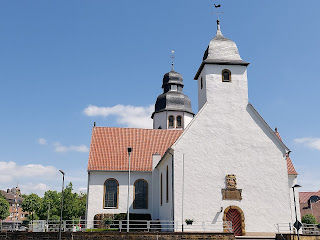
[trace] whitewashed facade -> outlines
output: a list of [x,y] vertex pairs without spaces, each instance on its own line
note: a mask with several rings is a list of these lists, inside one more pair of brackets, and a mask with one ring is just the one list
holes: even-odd
[[[153,167],[147,172],[135,171],[131,173],[130,193],[130,206],[133,202],[133,184],[138,179],[145,179],[148,183],[148,209],[136,209],[130,208],[130,213],[151,213],[152,219],[169,220],[182,222],[186,219],[192,219],[197,222],[205,221],[214,223],[229,220],[228,212],[232,209],[236,209],[241,216],[237,218],[241,228],[240,234],[273,233],[277,231],[275,225],[279,223],[294,223],[295,217],[292,187],[297,183],[297,175],[294,169],[288,169],[288,160],[292,164],[288,154],[289,150],[286,146],[248,101],[247,63],[241,59],[235,43],[223,36],[218,25],[217,36],[210,42],[203,61],[195,78],[198,82],[198,96],[199,112],[193,117],[192,111],[166,110],[154,111],[154,129],[160,128],[168,129],[168,114],[176,116],[184,115],[183,132],[163,154],[153,153],[148,157]],[[104,213],[125,213],[127,201],[127,181],[128,171],[89,171],[87,219],[92,220],[94,215]],[[103,205],[105,188],[104,184],[107,178],[115,178],[119,183],[119,206],[114,209],[105,209]],[[237,180],[234,191],[241,192],[241,196],[226,198],[223,193],[228,187],[226,176],[231,175]],[[300,220],[299,203],[297,199],[298,219]],[[173,80],[164,78],[164,85]],[[296,200],[298,197],[298,189],[296,189]],[[182,78],[178,84],[182,84]]]

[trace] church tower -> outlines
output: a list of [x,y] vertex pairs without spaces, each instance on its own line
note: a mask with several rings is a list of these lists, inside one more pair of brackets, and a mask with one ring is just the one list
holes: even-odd
[[153,129],[183,129],[189,124],[195,114],[192,111],[191,105],[191,101],[187,95],[183,94],[183,79],[182,75],[176,72],[173,67],[173,62],[171,71],[165,74],[163,78],[163,82],[162,86],[163,90],[163,94],[159,95],[156,102],[155,106],[155,110],[151,117],[153,120]]
[[220,29],[219,20],[217,20],[217,32],[215,37],[210,41],[209,45],[204,54],[202,62],[196,74],[194,79],[198,81],[198,105],[199,111],[206,102],[212,103],[222,108],[225,107],[232,110],[236,105],[244,107],[247,105],[248,101],[247,72],[247,67],[249,64],[241,59],[235,42],[223,36]]

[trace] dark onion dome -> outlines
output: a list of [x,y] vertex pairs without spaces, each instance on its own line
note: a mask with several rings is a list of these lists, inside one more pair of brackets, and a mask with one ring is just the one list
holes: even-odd
[[163,83],[162,88],[163,88],[168,84],[174,84],[184,86],[183,83],[183,78],[181,74],[176,72],[172,69],[172,70],[164,75],[163,79]]
[[155,106],[155,110],[150,118],[153,118],[155,113],[166,111],[172,111],[187,112],[193,115],[191,104],[191,100],[183,92],[183,79],[182,75],[176,72],[172,68],[172,70],[164,75],[163,80],[163,84],[162,86],[164,93],[158,96]]

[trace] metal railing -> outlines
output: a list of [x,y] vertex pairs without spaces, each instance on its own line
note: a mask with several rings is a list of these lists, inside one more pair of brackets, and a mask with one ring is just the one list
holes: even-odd
[[[301,229],[300,231],[299,229],[299,233],[311,235],[320,235],[320,230],[319,225],[315,224],[307,224],[303,223]],[[279,234],[295,234],[296,232],[295,228],[294,228],[293,224],[289,223],[279,223],[274,226],[276,227]]]
[[[190,225],[188,225],[184,222],[179,221],[163,220],[129,220],[129,231],[152,232],[182,232],[180,231],[189,232],[227,232],[232,233],[232,222],[228,221],[209,222],[207,221],[195,221]],[[112,231],[127,232],[127,220],[113,220],[108,219],[104,220],[96,220],[92,221],[80,220],[62,220],[62,232],[68,232],[85,231],[89,232],[100,231]],[[48,221],[44,220],[35,220],[29,223],[29,230],[36,232],[55,232],[59,231],[60,220],[55,221],[53,220]]]
[[303,223],[302,226],[302,233],[304,234],[319,235],[320,235],[320,225],[318,224],[307,224]]

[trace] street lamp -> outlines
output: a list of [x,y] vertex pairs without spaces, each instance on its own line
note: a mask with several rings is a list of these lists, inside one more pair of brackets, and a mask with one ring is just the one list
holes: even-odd
[[130,162],[131,158],[130,160],[131,157],[132,147],[128,147],[127,149],[129,158],[128,161],[128,191],[127,206],[127,232],[129,232],[129,208],[130,208],[129,204],[130,188]]
[[295,188],[301,187],[300,185],[296,184],[291,188],[293,189],[294,205],[295,209],[296,221],[294,224],[295,229],[296,228],[298,240],[300,240],[299,237],[299,230],[302,224],[298,221],[297,212],[296,205],[295,192]]
[[61,236],[62,222],[63,205],[63,199],[64,183],[64,177],[65,173],[61,170],[59,170],[63,177],[62,180],[63,178],[62,185],[61,200],[61,211],[60,220],[59,235],[59,240],[61,240]]

